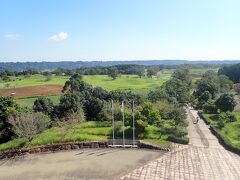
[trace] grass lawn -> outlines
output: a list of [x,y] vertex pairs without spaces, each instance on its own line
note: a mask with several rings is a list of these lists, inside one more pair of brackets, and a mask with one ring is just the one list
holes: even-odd
[[146,92],[157,87],[162,85],[164,82],[170,78],[170,74],[166,73],[167,74],[163,74],[158,77],[154,77],[152,78],[144,77],[140,78],[136,75],[122,75],[114,80],[112,80],[112,78],[106,75],[94,75],[84,76],[83,80],[90,84],[92,84],[94,86],[100,86],[108,90],[113,90],[117,89],[126,90],[131,90],[134,92],[139,93]]
[[48,81],[46,81],[46,77],[42,75],[38,74],[36,75],[32,75],[29,77],[20,76],[16,78],[14,77],[12,81],[8,82],[1,82],[0,85],[0,89],[12,88],[27,87],[35,86],[40,85],[64,85],[64,83],[70,78],[66,76],[52,76],[52,79]]
[[[111,126],[111,122],[106,122],[91,121],[87,122],[84,122],[77,125],[66,125],[62,127],[53,127],[36,136],[31,142],[30,144],[24,139],[15,139],[5,143],[0,144],[0,151],[3,151],[11,149],[15,149],[23,147],[31,147],[41,145],[49,145],[63,142],[84,141],[103,140],[107,140],[111,138],[112,130]],[[152,126],[148,126],[144,135],[139,139],[144,139],[151,144],[155,144],[159,146],[168,148],[171,146],[171,142],[166,141],[165,138],[160,138],[159,133],[159,128]],[[119,134],[119,140],[122,136],[121,132]],[[130,132],[128,127],[126,127],[126,131]],[[130,136],[129,139],[133,139]]]
[[[23,106],[32,107],[34,103],[34,101],[39,97],[29,97],[25,98],[18,98],[14,100],[20,105]],[[56,106],[59,102],[60,100],[60,95],[48,95],[50,96],[45,96],[51,99]]]

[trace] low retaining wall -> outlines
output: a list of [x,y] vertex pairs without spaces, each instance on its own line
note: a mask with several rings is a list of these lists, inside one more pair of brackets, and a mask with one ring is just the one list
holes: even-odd
[[57,144],[44,146],[39,146],[31,148],[25,148],[13,150],[7,151],[0,153],[0,159],[8,158],[12,158],[18,156],[22,156],[27,154],[31,154],[45,152],[55,152],[63,150],[79,149],[86,148],[108,148],[108,142],[106,141],[92,141],[90,142],[73,142]]
[[151,149],[156,150],[167,151],[171,151],[171,148],[163,148],[159,146],[154,145],[143,142],[140,142],[139,144],[139,148]]
[[[73,142],[56,144],[52,145],[40,146],[29,148],[25,148],[13,150],[3,151],[5,152],[0,152],[0,159],[11,158],[22,156],[29,154],[39,153],[48,152],[55,152],[65,150],[77,149],[90,148],[109,148],[109,144],[108,141],[92,141],[88,142]],[[145,142],[141,142],[138,144],[138,148],[143,148],[157,150],[165,151],[169,151],[172,149],[168,148],[164,148],[150,144],[144,143]]]

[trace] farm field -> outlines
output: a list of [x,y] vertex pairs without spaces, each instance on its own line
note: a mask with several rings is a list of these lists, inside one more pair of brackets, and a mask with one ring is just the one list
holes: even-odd
[[62,86],[58,85],[35,85],[37,86],[25,87],[16,88],[4,89],[0,90],[0,96],[10,96],[12,92],[16,94],[14,96],[17,98],[31,97],[38,96],[50,95],[61,94],[62,88]]
[[33,75],[29,77],[27,77],[21,76],[16,78],[12,78],[12,81],[8,82],[1,82],[0,85],[0,89],[18,88],[23,87],[29,87],[41,85],[59,85],[63,86],[65,82],[70,78],[66,76],[52,76],[51,80],[47,81],[46,82],[46,77],[42,75],[38,74],[37,75]]
[[[30,97],[20,98],[16,98],[15,101],[22,106],[32,107],[34,102],[37,98],[36,96],[34,97]],[[60,99],[60,95],[48,95],[47,97],[51,99],[56,106],[58,104]]]
[[[16,93],[16,101],[21,105],[28,106],[32,106],[34,101],[36,100],[37,96],[48,96],[53,99],[54,102],[58,103],[61,92],[62,87],[69,78],[68,76],[57,76],[53,75],[50,80],[47,81],[45,76],[39,74],[28,77],[21,76],[16,78],[12,78],[12,81],[8,82],[0,82],[0,95],[7,96],[14,92]],[[94,86],[100,86],[108,90],[114,90],[118,89],[123,90],[130,90],[136,93],[143,94],[161,85],[170,78],[174,70],[172,69],[166,69],[162,71],[157,75],[151,78],[145,77],[140,78],[136,75],[121,75],[116,79],[114,80],[110,77],[106,75],[84,75],[83,80],[90,84]],[[218,68],[213,69],[190,69],[194,82],[198,79],[208,70],[212,70],[217,72]]]

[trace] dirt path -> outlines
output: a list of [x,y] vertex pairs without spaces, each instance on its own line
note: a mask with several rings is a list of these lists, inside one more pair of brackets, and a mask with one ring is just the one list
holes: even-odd
[[118,179],[142,179],[161,180],[168,179],[172,180],[177,179],[187,180],[185,179],[193,180],[204,179],[209,180],[213,179],[222,180],[240,180],[240,156],[239,156],[224,149],[219,143],[217,139],[211,132],[207,126],[201,118],[197,124],[193,124],[196,120],[197,115],[197,111],[191,109],[187,109],[189,125],[188,129],[190,144],[186,146],[181,146],[173,151],[164,155],[156,160],[136,169],[135,170]]
[[58,180],[65,179],[69,180],[88,179],[112,179],[117,176],[125,174],[130,171],[137,167],[144,165],[150,161],[155,159],[162,155],[163,153],[156,151],[125,149],[78,149],[80,150],[46,154],[42,154],[28,155],[23,159],[3,161],[0,161],[0,179],[3,180],[15,179],[18,180],[27,180],[50,179],[54,179]]

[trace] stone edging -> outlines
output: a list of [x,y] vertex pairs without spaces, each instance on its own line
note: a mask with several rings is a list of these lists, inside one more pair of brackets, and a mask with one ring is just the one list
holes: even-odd
[[[78,149],[89,148],[109,148],[108,143],[108,141],[91,141],[87,142],[72,142],[56,144],[52,145],[40,146],[30,148],[26,148],[11,150],[0,152],[0,159],[11,158],[22,156],[29,154],[41,153],[46,152],[56,152],[64,150]],[[169,151],[172,149],[168,148],[164,148],[150,144],[144,143],[145,142],[140,142],[138,146],[138,148],[143,148],[157,150],[165,151]]]

